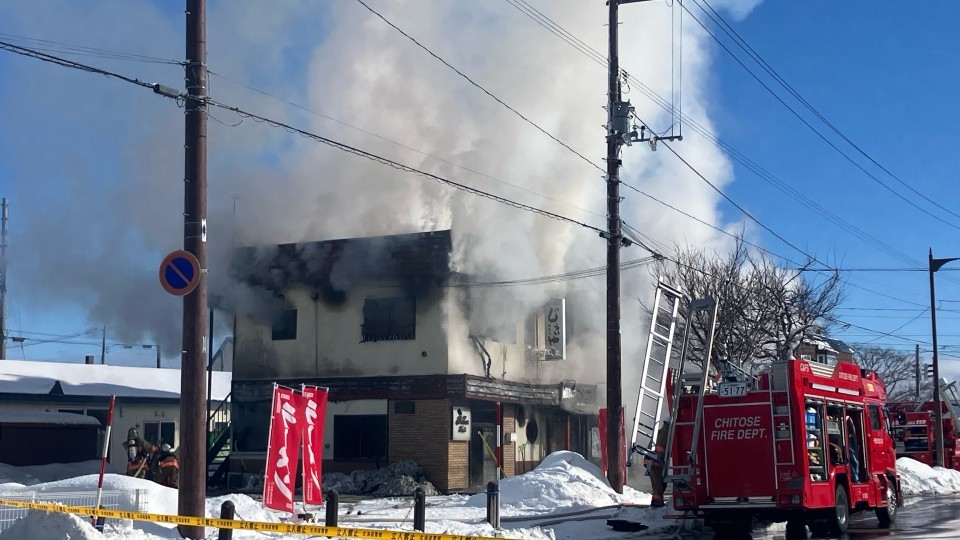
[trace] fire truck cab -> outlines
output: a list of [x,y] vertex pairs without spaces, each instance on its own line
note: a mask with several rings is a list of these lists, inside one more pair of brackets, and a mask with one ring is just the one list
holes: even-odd
[[885,406],[885,387],[876,374],[863,372],[857,365],[843,361],[833,365],[800,360],[773,363],[767,371],[751,382],[710,382],[711,389],[684,387],[682,382],[669,398],[676,399],[667,479],[673,484],[673,506],[703,519],[719,538],[737,538],[749,534],[754,519],[787,523],[787,537],[806,536],[807,525],[815,535],[844,533],[852,513],[873,509],[882,527],[893,522],[902,499],[890,422]]

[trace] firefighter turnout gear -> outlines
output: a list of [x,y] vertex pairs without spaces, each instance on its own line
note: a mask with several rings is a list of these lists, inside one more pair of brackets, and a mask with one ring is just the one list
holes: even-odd
[[664,454],[669,432],[669,421],[664,421],[657,434],[654,451],[656,452],[657,459],[644,458],[645,474],[650,476],[652,490],[650,507],[661,507],[665,506],[664,499],[664,495],[666,488],[664,477],[664,464],[665,458]]

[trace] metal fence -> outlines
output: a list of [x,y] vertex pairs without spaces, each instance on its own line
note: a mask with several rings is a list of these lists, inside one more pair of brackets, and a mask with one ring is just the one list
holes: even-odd
[[[66,491],[60,492],[23,490],[12,493],[0,493],[0,498],[11,500],[62,504],[68,506],[95,507],[97,496],[96,491]],[[107,509],[130,511],[145,511],[147,500],[147,489],[121,489],[119,490],[104,490],[101,496],[100,505]],[[16,520],[26,516],[31,510],[27,509],[0,505],[0,533],[11,527]]]

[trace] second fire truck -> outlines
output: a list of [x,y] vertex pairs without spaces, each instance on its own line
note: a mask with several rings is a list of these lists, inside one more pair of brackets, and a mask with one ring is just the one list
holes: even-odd
[[[650,468],[650,474],[660,474],[673,485],[673,507],[691,517],[700,518],[721,538],[748,538],[754,519],[787,523],[787,538],[805,538],[808,526],[816,536],[846,532],[851,513],[874,511],[882,527],[891,524],[903,502],[884,386],[875,373],[862,371],[856,364],[841,361],[833,365],[803,360],[775,361],[757,378],[730,366],[719,374],[710,361],[717,308],[714,299],[688,299],[662,282],[657,287],[634,424],[631,453],[642,454],[652,463],[662,459],[655,444],[661,428],[668,429],[665,466]],[[687,327],[681,332],[679,365],[672,371],[675,327],[681,311]],[[688,346],[691,322],[699,319],[705,332],[696,347]],[[699,361],[688,360],[688,349],[697,351]],[[675,420],[666,425],[660,422],[665,416]]]

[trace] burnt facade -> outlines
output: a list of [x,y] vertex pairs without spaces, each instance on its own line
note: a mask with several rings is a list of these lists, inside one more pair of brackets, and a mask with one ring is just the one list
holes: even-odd
[[[233,275],[265,299],[261,311],[237,315],[232,399],[233,437],[231,472],[235,477],[263,473],[272,385],[314,384],[330,388],[323,457],[325,470],[341,472],[383,466],[399,460],[415,459],[438,488],[445,491],[468,490],[495,478],[498,464],[506,476],[529,470],[552,450],[571,449],[590,457],[596,452],[594,428],[597,403],[596,384],[562,379],[563,361],[545,361],[533,348],[524,325],[530,314],[518,313],[512,334],[495,340],[472,334],[457,276],[450,271],[451,231],[241,249],[237,254]],[[247,482],[233,478],[233,486]]]

